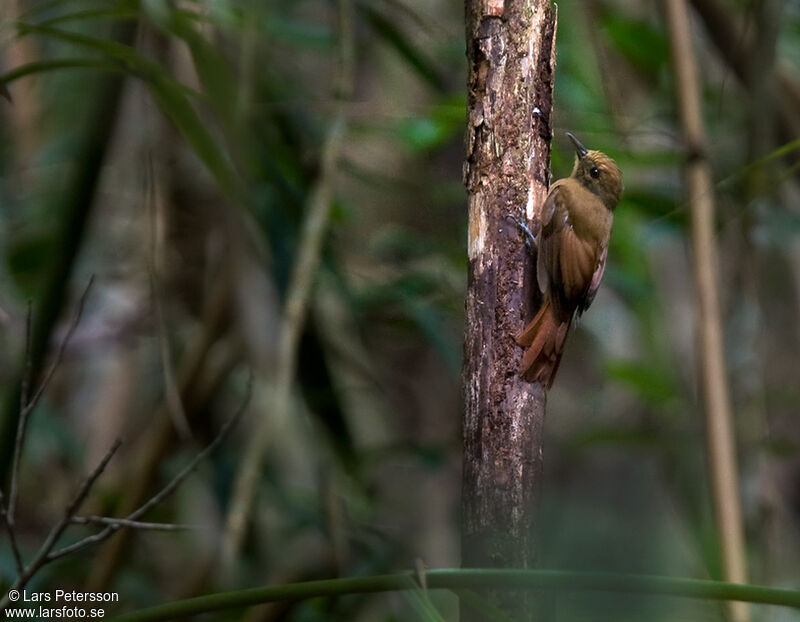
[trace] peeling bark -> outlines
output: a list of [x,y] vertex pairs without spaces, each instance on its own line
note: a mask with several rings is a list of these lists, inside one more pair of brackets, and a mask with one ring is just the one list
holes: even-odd
[[[536,220],[549,183],[552,94],[555,47],[556,12],[548,0],[467,0],[468,118],[464,179],[469,195],[469,276],[466,310],[465,358],[463,376],[465,397],[463,479],[462,562],[465,567],[530,567],[533,563],[535,514],[542,469],[542,449],[545,395],[541,386],[522,381],[518,374],[522,351],[513,340],[540,303],[534,279],[534,263],[513,220]],[[531,619],[531,608],[524,593],[488,594],[490,601],[522,619]],[[475,614],[465,607],[462,620],[482,619]]]

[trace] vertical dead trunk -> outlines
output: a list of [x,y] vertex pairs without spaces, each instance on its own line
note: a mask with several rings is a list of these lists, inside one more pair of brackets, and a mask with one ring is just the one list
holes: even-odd
[[[523,382],[517,374],[522,352],[513,339],[536,310],[532,301],[538,291],[533,280],[533,261],[513,220],[535,219],[548,187],[556,13],[549,0],[466,0],[467,53],[469,62],[467,152],[464,174],[469,196],[469,274],[463,379],[465,395],[463,479],[462,564],[466,567],[530,567],[534,555],[533,526],[541,473],[545,395],[541,386]],[[519,593],[488,594],[490,602],[525,620],[532,616],[527,596]],[[482,619],[465,605],[461,620]]]

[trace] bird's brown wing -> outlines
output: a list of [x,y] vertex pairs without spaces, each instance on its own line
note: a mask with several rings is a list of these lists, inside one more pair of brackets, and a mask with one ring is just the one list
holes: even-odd
[[594,299],[597,292],[604,273],[607,258],[608,246],[603,246],[600,256],[593,274],[591,282],[584,298],[579,303],[577,309],[579,314],[583,313],[590,306]]
[[560,263],[557,259],[560,249],[558,233],[565,227],[568,218],[563,191],[558,181],[551,188],[544,202],[538,236],[537,279],[541,292],[545,293],[550,287],[552,283],[560,281]]
[[569,198],[569,190],[556,183],[547,196],[543,210],[537,266],[537,280],[542,291],[549,290],[557,315],[565,318],[571,315],[584,299],[592,284],[594,275],[598,262],[597,246],[591,241],[580,238],[574,231],[566,205]]

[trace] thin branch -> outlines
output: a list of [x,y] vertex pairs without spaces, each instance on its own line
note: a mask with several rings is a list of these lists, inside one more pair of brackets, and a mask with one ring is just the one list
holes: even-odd
[[60,558],[106,540],[118,530],[127,526],[123,522],[138,522],[137,519],[171,495],[184,480],[194,471],[198,464],[217,449],[226,439],[230,432],[246,410],[250,402],[252,393],[253,376],[250,372],[247,383],[245,396],[242,403],[236,412],[222,427],[217,435],[209,445],[204,449],[162,489],[137,509],[123,519],[117,519],[116,524],[109,524],[101,531],[62,548],[48,555],[47,562],[53,561]]
[[0,515],[2,518],[3,523],[8,536],[15,562],[17,573],[19,576],[24,570],[24,565],[18,546],[14,526],[9,519],[8,512],[5,506],[2,490],[0,490]]
[[93,472],[89,474],[82,484],[70,503],[68,505],[62,519],[51,531],[41,548],[38,556],[42,559],[48,559],[50,552],[57,542],[59,538],[70,524],[71,520],[87,497],[93,486],[121,445],[121,440],[117,439]]
[[129,520],[135,520],[168,497],[196,468],[199,463],[215,451],[226,439],[230,432],[246,410],[250,402],[252,395],[253,376],[252,371],[248,376],[244,398],[241,405],[231,418],[223,425],[215,439],[203,450],[157,494],[152,497],[138,509],[125,518]]
[[62,359],[67,346],[73,335],[80,321],[88,295],[94,281],[94,274],[89,279],[79,300],[78,306],[66,333],[60,345],[52,362],[32,396],[28,397],[32,364],[31,357],[31,316],[30,305],[28,311],[26,333],[26,371],[24,375],[19,416],[12,463],[12,472],[9,493],[8,519],[13,527],[18,489],[19,466],[24,443],[25,433],[29,416],[40,400],[53,377]]
[[[50,554],[58,540],[71,523],[72,519],[88,495],[97,480],[104,471],[121,444],[121,440],[117,440],[112,446],[95,469],[87,476],[66,508],[62,519],[53,527],[31,562],[20,573],[12,586],[12,590],[21,590],[42,567],[53,561]],[[0,612],[10,603],[8,592],[0,601]]]
[[17,589],[23,588],[35,573],[52,560],[51,552],[64,532],[70,524],[71,520],[87,497],[96,481],[105,470],[109,462],[121,445],[121,441],[117,440],[112,446],[95,469],[87,476],[66,508],[62,519],[53,527],[34,558],[16,580],[13,587]]
[[143,530],[166,531],[182,531],[203,529],[202,525],[194,525],[163,523],[146,522],[110,517],[92,515],[90,516],[73,516],[71,520],[71,524],[82,525],[99,525],[115,526],[119,528],[124,527]]
[[[665,0],[675,76],[675,91],[687,149],[686,177],[691,211],[691,228],[694,266],[698,305],[697,309],[700,350],[701,383],[705,406],[708,457],[711,479],[712,500],[719,535],[724,578],[732,582],[746,584],[747,578],[744,534],[739,497],[734,431],[724,355],[718,284],[719,280],[717,248],[714,236],[714,202],[713,183],[702,116],[699,81],[686,0]],[[730,618],[735,622],[750,621],[750,608],[742,603],[730,602],[729,607]]]

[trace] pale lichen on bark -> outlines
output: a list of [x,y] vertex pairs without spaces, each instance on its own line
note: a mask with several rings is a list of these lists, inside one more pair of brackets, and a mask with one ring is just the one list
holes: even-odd
[[505,2],[502,0],[486,0],[485,15],[490,16],[495,16],[499,17],[503,15]]

